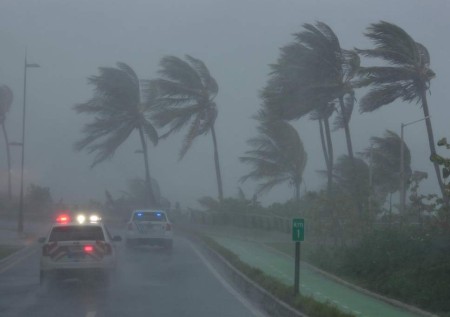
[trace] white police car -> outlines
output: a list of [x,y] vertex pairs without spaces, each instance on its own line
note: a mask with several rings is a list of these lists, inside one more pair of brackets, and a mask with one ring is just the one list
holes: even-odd
[[39,239],[41,243],[45,243],[42,247],[42,253],[40,261],[40,282],[42,286],[47,281],[54,281],[58,279],[76,278],[89,281],[109,283],[110,276],[116,267],[117,261],[115,248],[113,242],[122,240],[120,236],[116,236],[112,238],[106,227],[102,223],[100,218],[95,215],[88,216],[80,215],[76,216],[76,221],[72,221],[71,217],[68,214],[58,215],[57,221],[52,227],[47,237]]
[[161,210],[136,210],[132,212],[131,217],[127,225],[126,238],[126,247],[132,247],[140,245],[156,245],[164,247],[168,249],[172,249],[173,243],[173,227],[168,217],[167,213]]

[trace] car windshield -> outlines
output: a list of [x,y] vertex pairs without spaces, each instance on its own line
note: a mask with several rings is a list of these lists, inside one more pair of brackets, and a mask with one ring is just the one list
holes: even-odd
[[70,241],[104,241],[104,236],[102,228],[99,226],[62,226],[60,227],[56,227],[52,230],[49,238],[49,242]]
[[160,212],[138,212],[134,214],[133,219],[135,221],[151,221],[156,222],[158,221],[165,222],[167,219],[165,214]]

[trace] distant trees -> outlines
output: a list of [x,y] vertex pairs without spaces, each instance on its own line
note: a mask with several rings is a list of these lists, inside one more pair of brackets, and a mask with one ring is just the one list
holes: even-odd
[[11,173],[11,160],[9,142],[8,136],[5,124],[7,115],[11,107],[13,99],[13,94],[10,88],[3,84],[0,88],[0,124],[2,127],[3,134],[5,142],[5,146],[7,159],[8,177],[8,197],[10,201],[12,198],[12,194]]
[[51,195],[49,187],[45,187],[34,184],[30,184],[27,188],[26,197],[25,197],[27,205],[27,210],[34,213],[50,213],[52,210],[53,201]]
[[98,76],[89,76],[88,83],[94,86],[94,97],[85,103],[74,105],[76,113],[92,115],[93,119],[90,123],[86,124],[83,130],[84,137],[75,144],[76,151],[85,150],[89,153],[96,153],[92,167],[108,159],[112,158],[115,152],[128,138],[135,129],[139,133],[144,160],[145,174],[148,196],[148,206],[156,206],[158,203],[152,190],[148,159],[147,137],[155,146],[158,142],[158,134],[150,119],[150,112],[154,104],[154,96],[151,90],[146,90],[145,98],[141,101],[140,81],[132,68],[124,63],[117,63],[117,67],[100,67]]
[[164,138],[189,124],[188,132],[185,137],[180,153],[180,159],[182,159],[191,146],[193,142],[198,136],[207,134],[211,131],[214,153],[214,158],[219,200],[223,200],[223,189],[215,127],[215,123],[218,113],[217,105],[214,100],[218,92],[218,85],[215,79],[211,75],[205,64],[200,60],[190,56],[186,55],[184,60],[175,56],[166,56],[161,60],[159,73],[161,78],[152,81],[148,89],[156,89],[158,94],[157,105],[153,112],[153,118],[157,126],[161,128],[168,126],[169,130],[160,137]]

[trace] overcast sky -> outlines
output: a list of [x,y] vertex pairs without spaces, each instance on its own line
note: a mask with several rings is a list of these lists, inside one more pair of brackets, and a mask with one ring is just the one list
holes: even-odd
[[[256,123],[250,118],[260,107],[258,92],[265,84],[270,64],[276,60],[279,48],[292,40],[292,33],[300,31],[302,24],[322,21],[331,26],[340,39],[342,48],[366,48],[372,46],[362,33],[369,24],[383,20],[395,23],[405,29],[415,40],[424,44],[431,54],[431,66],[438,76],[432,81],[429,101],[436,140],[450,134],[449,120],[450,44],[450,2],[446,0],[355,1],[315,0],[229,0],[225,1],[199,0],[116,0],[76,0],[0,0],[0,84],[8,84],[16,96],[7,124],[11,141],[19,141],[23,98],[23,72],[25,47],[28,47],[28,61],[41,64],[41,69],[28,69],[27,115],[26,181],[50,187],[54,200],[63,198],[65,202],[78,202],[92,198],[104,202],[104,190],[109,189],[115,196],[126,187],[127,180],[144,175],[142,156],[133,153],[140,146],[136,134],[118,150],[113,159],[91,169],[92,155],[73,152],[73,143],[81,137],[80,130],[89,118],[75,114],[71,107],[92,97],[92,87],[87,85],[87,77],[98,73],[98,66],[114,66],[117,61],[125,62],[134,68],[141,79],[155,78],[159,60],[165,55],[191,55],[204,61],[219,84],[217,132],[225,196],[235,196],[239,185],[238,179],[249,170],[237,160],[247,149],[245,141],[255,135]],[[184,206],[194,205],[197,198],[207,195],[217,196],[211,136],[199,137],[182,162],[177,160],[183,132],[150,149],[150,164],[152,175],[159,183],[164,196],[173,202],[178,201]],[[350,124],[355,152],[364,150],[371,136],[380,136],[386,128],[400,133],[400,124],[423,117],[419,105],[397,102],[373,113],[361,115],[356,110]],[[307,190],[321,187],[325,181],[316,171],[324,169],[317,124],[305,118],[294,123],[303,141],[309,157],[304,177]],[[428,160],[429,152],[425,126],[422,122],[405,128],[405,139],[411,149],[413,169],[428,171],[430,178],[424,185],[426,191],[437,191],[435,176]],[[263,202],[284,201],[292,196],[293,192],[288,186],[278,188],[263,198]],[[0,141],[0,186],[6,187],[6,166],[3,140]],[[336,156],[346,153],[343,130],[333,134]],[[12,148],[16,192],[20,167],[20,148]],[[253,194],[255,184],[250,182],[242,186],[248,197]]]

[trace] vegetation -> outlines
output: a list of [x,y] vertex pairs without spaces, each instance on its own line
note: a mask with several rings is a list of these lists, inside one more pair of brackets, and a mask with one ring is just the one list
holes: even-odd
[[95,88],[93,98],[85,103],[75,105],[74,109],[77,113],[95,116],[92,122],[86,124],[83,130],[84,137],[74,145],[77,151],[85,150],[89,153],[97,153],[91,167],[112,158],[115,152],[128,138],[134,130],[138,131],[140,138],[144,160],[145,174],[148,196],[147,205],[156,207],[157,203],[151,184],[148,158],[147,137],[155,146],[158,142],[158,134],[150,120],[150,112],[154,105],[155,97],[151,90],[146,90],[145,98],[141,101],[140,81],[133,69],[124,63],[117,63],[117,67],[99,67],[100,75],[89,77],[89,83]]
[[317,249],[311,248],[308,260],[327,271],[332,272],[371,290],[436,313],[440,316],[448,316],[450,311],[450,237],[446,234],[436,234],[434,227],[430,227],[426,230],[407,228],[393,227],[376,230],[366,235],[356,244],[349,247],[327,248],[323,246]]
[[241,178],[242,183],[248,179],[263,181],[259,186],[257,190],[257,194],[267,192],[275,186],[282,183],[287,182],[295,188],[295,200],[298,202],[300,198],[300,188],[303,172],[306,165],[307,155],[304,149],[303,144],[296,130],[288,123],[281,120],[266,120],[264,112],[261,112],[259,118],[261,122],[258,128],[259,136],[249,140],[247,142],[253,149],[246,152],[246,156],[240,158],[241,162],[247,163],[253,167],[252,171]]
[[180,160],[190,148],[195,138],[201,135],[205,135],[210,132],[212,137],[214,152],[214,158],[219,200],[223,200],[223,190],[216,134],[214,125],[218,114],[217,106],[214,100],[218,92],[218,85],[215,79],[211,76],[209,71],[205,64],[201,61],[186,54],[186,61],[174,56],[167,56],[162,59],[160,63],[161,68],[159,71],[161,78],[152,81],[148,89],[152,90],[156,87],[158,93],[157,106],[154,111],[153,118],[160,129],[169,125],[169,130],[160,137],[164,138],[174,132],[178,132],[182,128],[190,123],[189,129],[182,146],[180,153]]

